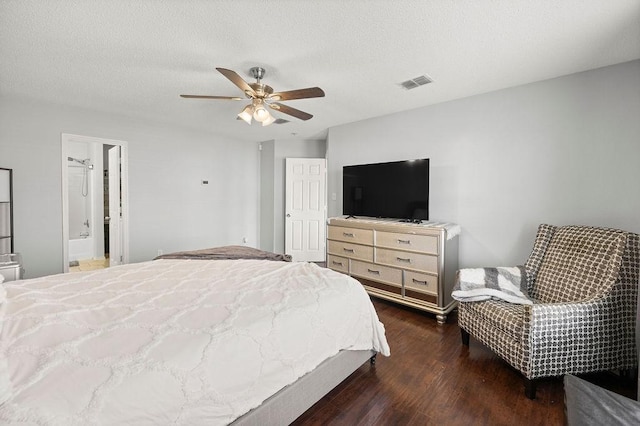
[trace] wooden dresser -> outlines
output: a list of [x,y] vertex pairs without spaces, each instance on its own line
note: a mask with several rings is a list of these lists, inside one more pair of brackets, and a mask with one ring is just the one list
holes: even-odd
[[430,222],[424,224],[404,223],[396,220],[374,219],[347,219],[338,217],[329,219],[327,234],[327,267],[352,276],[362,283],[369,294],[436,314],[437,322],[445,323],[448,314],[455,308],[456,302],[450,297],[458,266],[458,242],[459,226],[450,223]]

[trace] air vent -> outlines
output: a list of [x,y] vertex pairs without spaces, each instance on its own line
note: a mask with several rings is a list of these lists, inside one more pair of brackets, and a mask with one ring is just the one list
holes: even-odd
[[423,75],[400,83],[401,86],[407,90],[414,89],[420,86],[433,82],[433,79],[426,75]]

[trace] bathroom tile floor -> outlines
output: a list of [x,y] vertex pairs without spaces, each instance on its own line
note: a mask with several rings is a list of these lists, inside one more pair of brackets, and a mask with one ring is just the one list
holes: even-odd
[[107,268],[109,265],[109,258],[105,259],[95,259],[79,260],[74,262],[70,262],[69,272],[73,272],[94,270]]

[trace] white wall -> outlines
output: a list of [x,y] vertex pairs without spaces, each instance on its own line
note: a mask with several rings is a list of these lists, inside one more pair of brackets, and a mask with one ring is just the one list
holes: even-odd
[[[61,132],[127,141],[129,150],[130,262],[149,260],[161,249],[165,252],[230,244],[242,244],[242,238],[247,237],[250,242],[257,242],[258,212],[258,151],[255,144],[219,138],[214,135],[150,122],[58,105],[48,105],[24,99],[2,98],[0,102],[0,167],[14,168],[15,251],[22,252],[27,278],[62,272]],[[209,185],[200,185],[203,179],[209,180]]]
[[260,155],[260,236],[259,246],[262,250],[275,251],[275,237],[274,233],[275,213],[274,205],[275,191],[275,141],[271,140],[259,143]]
[[[640,60],[490,93],[329,129],[327,144],[329,216],[339,215],[342,211],[342,165],[430,157],[430,219],[458,222],[463,230],[460,240],[460,267],[522,264],[529,254],[538,224],[582,224],[613,227],[640,233]],[[424,90],[425,97],[429,94],[428,86],[414,90]],[[337,193],[337,201],[331,201],[331,193]]]

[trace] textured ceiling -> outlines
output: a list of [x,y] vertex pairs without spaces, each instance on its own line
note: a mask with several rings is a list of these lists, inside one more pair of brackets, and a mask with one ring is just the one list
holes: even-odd
[[[100,1],[0,0],[0,96],[21,96],[182,125],[248,141],[322,137],[329,127],[640,58],[640,0],[459,0],[453,1],[431,0],[412,1],[332,0],[317,1],[265,0],[261,1],[115,0]],[[266,127],[250,126],[234,118],[246,102],[182,99],[178,94],[243,95],[215,67],[232,68],[252,83],[248,68],[259,65],[268,70],[263,81],[279,91],[318,86],[326,92],[325,98],[288,101],[284,103],[315,115],[306,122],[275,112],[275,116],[292,120],[288,123]],[[429,75],[435,82],[409,91],[402,88],[398,83],[424,74]]]

